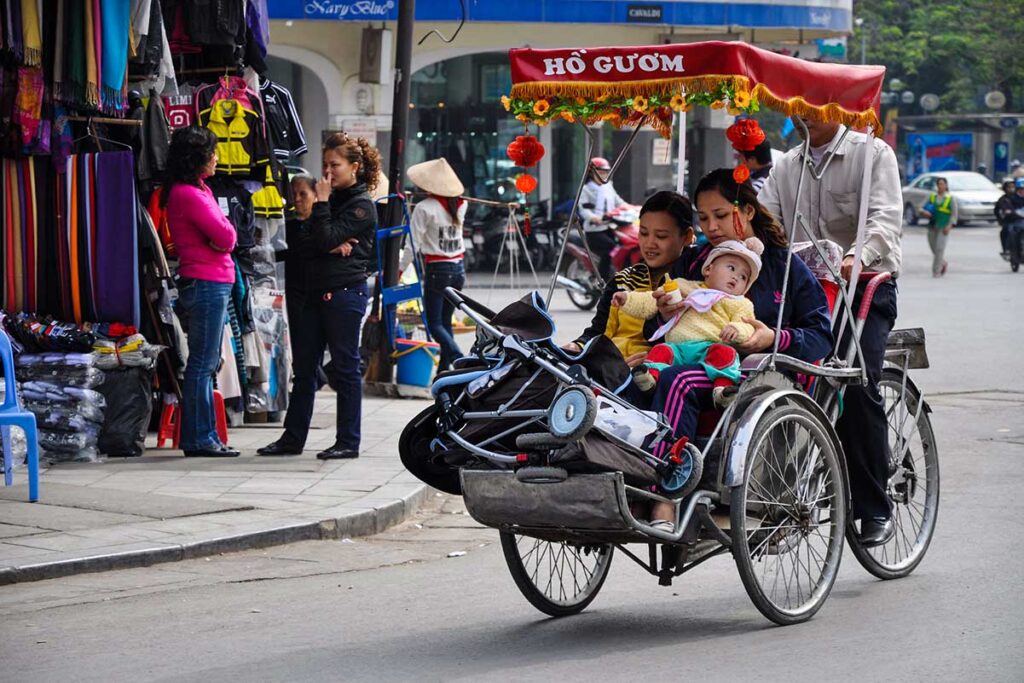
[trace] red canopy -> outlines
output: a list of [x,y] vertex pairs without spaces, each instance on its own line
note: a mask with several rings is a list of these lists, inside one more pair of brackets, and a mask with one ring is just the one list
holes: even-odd
[[513,86],[511,96],[520,100],[560,97],[602,98],[614,95],[627,97],[668,96],[683,89],[688,92],[712,91],[727,82],[734,92],[745,91],[760,103],[788,114],[798,114],[815,120],[836,121],[858,128],[870,126],[881,133],[878,111],[885,67],[819,63],[783,56],[742,43],[713,41],[699,43],[630,47],[559,49],[511,49],[510,54]]

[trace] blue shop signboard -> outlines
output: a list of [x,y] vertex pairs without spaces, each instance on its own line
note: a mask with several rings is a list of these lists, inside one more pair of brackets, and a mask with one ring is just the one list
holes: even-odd
[[[618,0],[522,0],[516,3],[505,0],[474,0],[466,3],[468,20],[483,22],[650,24],[697,26],[736,26],[756,28],[794,28],[827,30],[844,32],[852,30],[851,2],[845,0],[794,0],[782,3],[769,0],[748,2],[696,2],[689,0],[664,0],[660,2],[634,2]],[[267,0],[271,19],[341,20],[346,21],[377,21],[397,19],[398,0]],[[452,0],[416,0],[416,19],[420,21],[458,21],[461,13],[459,3]]]

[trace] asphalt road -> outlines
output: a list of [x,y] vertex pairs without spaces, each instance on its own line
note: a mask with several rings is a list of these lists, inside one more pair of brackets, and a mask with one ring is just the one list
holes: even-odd
[[[633,680],[784,680],[1019,681],[1024,679],[1024,561],[1019,524],[1024,517],[1024,369],[1019,340],[1024,329],[1024,273],[1015,276],[995,254],[995,230],[969,227],[952,235],[949,276],[933,281],[922,229],[906,235],[907,268],[900,282],[901,326],[926,326],[932,367],[915,375],[931,398],[942,467],[942,499],[936,535],[927,557],[912,577],[887,583],[873,579],[847,553],[829,603],[807,625],[773,627],[749,603],[730,558],[718,557],[665,588],[619,554],[600,597],[580,616],[554,621],[535,611],[519,594],[505,568],[495,532],[478,527],[460,511],[460,500],[437,496],[417,518],[391,533],[355,542],[315,542],[168,565],[5,587],[0,592],[0,677],[9,681],[210,680]],[[586,316],[570,314],[556,301],[555,316],[575,329]]]

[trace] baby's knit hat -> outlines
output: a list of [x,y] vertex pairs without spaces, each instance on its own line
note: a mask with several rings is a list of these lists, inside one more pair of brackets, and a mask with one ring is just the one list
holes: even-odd
[[706,259],[702,271],[706,275],[707,270],[715,259],[721,256],[729,254],[742,258],[749,264],[751,271],[751,276],[747,286],[747,291],[758,277],[762,266],[762,262],[760,256],[763,252],[764,246],[760,239],[756,237],[750,237],[743,241],[733,240],[727,240],[714,247]]

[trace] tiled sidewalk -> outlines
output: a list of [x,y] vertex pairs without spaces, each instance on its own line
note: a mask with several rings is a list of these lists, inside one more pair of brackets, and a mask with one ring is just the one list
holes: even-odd
[[426,401],[365,397],[363,407],[363,436],[360,459],[348,461],[317,461],[314,454],[333,443],[335,411],[334,393],[321,391],[306,451],[301,456],[269,458],[255,456],[255,449],[278,438],[280,425],[248,425],[230,430],[230,444],[243,452],[235,459],[186,459],[176,450],[151,448],[140,458],[112,458],[101,464],[60,464],[43,471],[38,504],[28,504],[24,467],[16,471],[16,486],[0,489],[0,584],[183,559],[213,553],[314,538],[337,538],[375,533],[400,521],[421,502],[426,487],[402,468],[397,451],[398,437],[409,419],[429,405]]

